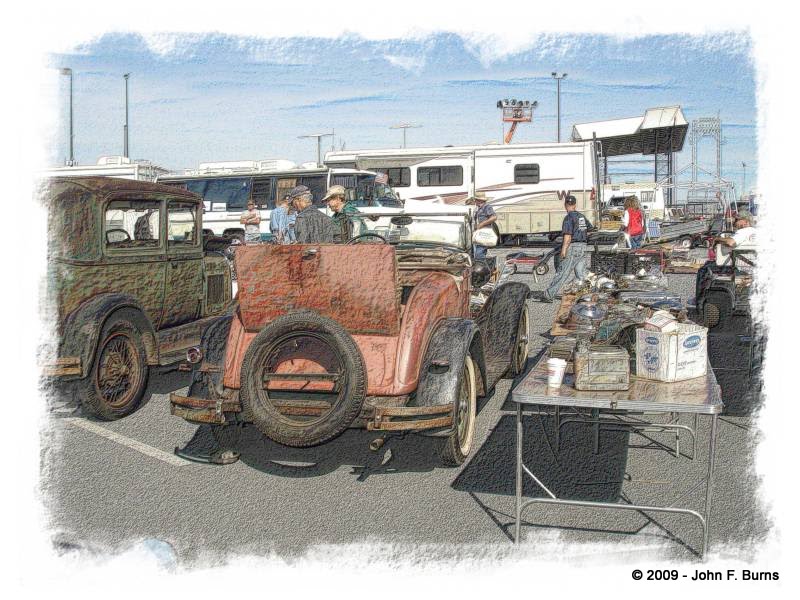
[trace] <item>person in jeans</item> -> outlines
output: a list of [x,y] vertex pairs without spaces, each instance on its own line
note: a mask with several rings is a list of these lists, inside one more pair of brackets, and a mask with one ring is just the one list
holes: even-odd
[[[476,230],[486,227],[491,227],[493,223],[498,219],[493,207],[487,204],[487,198],[485,193],[480,191],[476,191],[471,198],[467,200],[467,204],[475,203],[476,209],[474,216],[474,229]],[[473,255],[476,260],[485,260],[488,250],[486,247],[473,244]]]
[[630,240],[630,248],[636,249],[641,247],[644,236],[644,218],[636,196],[629,196],[625,199],[622,219],[623,231],[627,234]]
[[243,212],[240,218],[240,223],[244,225],[245,233],[245,244],[249,245],[253,244],[257,244],[261,242],[260,223],[261,218],[259,212],[256,208],[254,201],[250,200],[247,204],[247,211]]
[[289,233],[289,217],[288,208],[289,202],[287,197],[277,199],[276,208],[272,210],[270,217],[270,230],[276,243],[281,244],[289,244],[291,240]]
[[550,284],[541,297],[540,301],[550,303],[572,274],[579,280],[583,280],[586,272],[584,256],[586,250],[587,232],[591,224],[583,214],[576,210],[576,198],[571,195],[566,198],[564,206],[567,213],[563,220],[562,225],[563,242],[560,254],[561,262]]

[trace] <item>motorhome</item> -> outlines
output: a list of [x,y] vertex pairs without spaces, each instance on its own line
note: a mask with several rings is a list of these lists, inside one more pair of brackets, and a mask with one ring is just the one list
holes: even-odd
[[565,212],[563,202],[568,193],[574,195],[578,202],[578,209],[594,222],[598,218],[597,177],[597,152],[593,142],[565,143],[552,143],[433,147],[427,148],[339,151],[326,153],[324,163],[331,168],[367,169],[387,174],[390,185],[402,199],[426,200],[450,204],[463,204],[474,191],[484,191],[497,214],[497,230],[504,242],[518,240],[532,234],[545,234],[560,231]]
[[123,156],[104,156],[99,158],[96,165],[78,165],[50,168],[39,173],[44,177],[94,177],[98,176],[154,182],[161,175],[169,173],[168,169],[158,166],[147,160],[133,159]]
[[328,188],[333,185],[341,185],[346,188],[348,200],[352,200],[361,212],[368,213],[372,211],[399,208],[403,206],[383,177],[376,177],[376,173],[357,169],[320,167],[313,163],[296,164],[289,160],[272,159],[255,161],[232,161],[201,163],[197,169],[163,175],[158,178],[159,183],[183,188],[200,195],[204,201],[204,225],[215,234],[244,239],[244,230],[239,220],[249,201],[253,200],[261,215],[260,227],[263,239],[269,238],[269,218],[278,198],[284,196],[295,186],[303,185],[312,192],[314,205],[325,212],[329,212],[322,200]]
[[626,197],[635,196],[648,217],[662,219],[665,213],[664,189],[653,182],[627,182],[623,184],[603,184],[603,208],[622,209]]

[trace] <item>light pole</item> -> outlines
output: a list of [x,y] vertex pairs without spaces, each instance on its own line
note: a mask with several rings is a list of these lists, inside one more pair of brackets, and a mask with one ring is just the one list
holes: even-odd
[[306,135],[298,136],[298,139],[317,139],[317,166],[320,167],[322,166],[321,155],[321,139],[324,137],[331,136],[335,135],[332,133],[320,133],[316,134],[310,134]]
[[67,162],[67,166],[72,166],[75,164],[74,157],[74,151],[73,142],[74,138],[73,131],[73,72],[71,68],[61,68],[60,73],[69,77],[69,158]]
[[557,140],[560,144],[560,134],[561,130],[560,123],[560,86],[561,80],[567,77],[567,73],[563,73],[559,76],[556,72],[552,72],[551,75],[557,82]]
[[743,160],[742,165],[742,190],[741,197],[744,198],[746,193],[746,164]]
[[129,158],[129,140],[128,136],[129,130],[128,124],[129,112],[129,104],[128,85],[130,73],[125,73],[123,76],[125,84],[125,112],[124,135],[124,146],[123,153],[124,157]]
[[402,146],[405,150],[406,146],[406,130],[410,128],[421,128],[421,125],[417,125],[405,123],[401,123],[403,124],[394,125],[389,128],[392,129],[402,129],[403,133],[403,144]]

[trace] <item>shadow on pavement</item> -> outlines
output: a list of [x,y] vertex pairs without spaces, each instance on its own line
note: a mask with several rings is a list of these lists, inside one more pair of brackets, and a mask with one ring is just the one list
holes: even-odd
[[[618,500],[624,478],[628,450],[629,432],[600,429],[599,454],[593,453],[593,428],[587,425],[562,427],[560,451],[556,452],[554,418],[546,415],[531,415],[523,418],[524,443],[523,448],[523,463],[557,496],[562,498],[611,502]],[[453,483],[454,489],[467,492],[515,495],[516,417],[508,415],[502,417],[494,427],[487,439]],[[526,475],[523,479],[523,494],[530,497],[546,497],[546,493]]]

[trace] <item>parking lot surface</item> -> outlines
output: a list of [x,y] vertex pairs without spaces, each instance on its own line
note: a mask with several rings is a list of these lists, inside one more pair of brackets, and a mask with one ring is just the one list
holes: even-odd
[[[151,375],[152,398],[138,413],[116,422],[90,421],[62,406],[54,415],[42,483],[56,545],[99,552],[122,550],[146,538],[168,542],[182,564],[217,564],[240,555],[278,555],[290,561],[311,552],[325,556],[341,544],[378,544],[379,558],[391,559],[399,547],[431,558],[480,557],[489,545],[498,557],[519,552],[532,556],[586,552],[585,544],[606,544],[603,557],[650,554],[658,558],[695,559],[701,545],[701,532],[694,522],[682,515],[647,515],[625,511],[590,512],[584,509],[551,507],[529,508],[523,524],[523,546],[512,545],[514,500],[514,419],[508,397],[513,381],[504,378],[490,396],[480,401],[474,452],[459,469],[441,467],[430,439],[413,435],[391,439],[376,453],[368,449],[376,434],[352,429],[328,444],[308,449],[285,448],[261,436],[253,426],[244,429],[237,446],[242,460],[226,467],[188,462],[173,455],[175,446],[211,444],[210,431],[169,415],[168,392],[187,388],[187,375],[176,372]],[[721,551],[746,558],[769,528],[769,521],[758,501],[754,459],[758,431],[755,417],[723,417],[720,422],[711,524],[711,552]],[[680,459],[651,442],[674,448],[674,438],[667,434],[631,435],[622,497],[637,504],[682,502],[701,509],[702,488],[682,497],[706,471],[708,424],[701,419],[697,461],[689,460],[690,444],[682,442]],[[552,422],[546,414],[527,418],[526,460],[553,485],[567,477],[601,493],[610,482],[597,479],[597,463],[618,460],[626,441],[612,432],[601,432],[599,456],[592,456],[590,431],[585,427],[564,428],[561,443],[574,449],[567,459],[552,452]],[[530,301],[530,366],[544,347],[557,305]],[[692,294],[694,275],[669,275],[670,287],[685,299]],[[544,289],[554,270],[535,283],[531,275],[513,275],[536,290]],[[512,249],[497,249],[492,254],[503,255]]]

